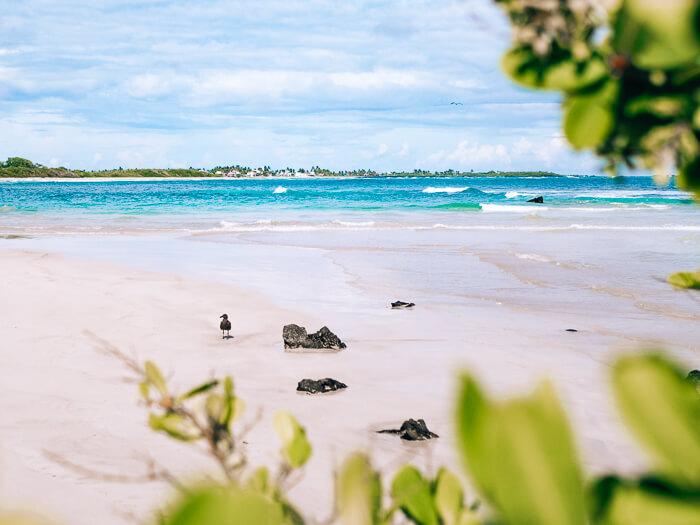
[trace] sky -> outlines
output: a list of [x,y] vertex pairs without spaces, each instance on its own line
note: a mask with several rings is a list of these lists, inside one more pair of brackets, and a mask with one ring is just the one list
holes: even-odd
[[212,167],[234,165],[306,168],[316,165],[334,170],[373,169],[380,171],[424,170],[550,170],[565,173],[598,173],[602,164],[589,155],[572,152],[561,135],[559,99],[556,94],[532,92],[513,86],[498,69],[499,56],[509,45],[509,30],[505,17],[491,0],[256,0],[252,1],[100,0],[6,0],[12,5],[0,14],[0,158],[19,156],[47,165],[76,169]]

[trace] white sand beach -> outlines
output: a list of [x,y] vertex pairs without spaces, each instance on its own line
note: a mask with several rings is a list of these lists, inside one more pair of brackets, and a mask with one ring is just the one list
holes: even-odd
[[[389,473],[408,460],[429,472],[444,464],[462,473],[452,438],[453,391],[459,370],[474,372],[495,395],[528,391],[542,376],[553,378],[575,426],[582,453],[589,473],[608,469],[635,470],[644,464],[642,456],[618,423],[607,388],[607,369],[616,349],[665,344],[684,364],[697,363],[700,349],[691,328],[698,325],[693,312],[670,317],[651,307],[630,315],[623,292],[597,291],[600,318],[555,305],[550,312],[524,307],[515,288],[502,293],[516,298],[508,307],[484,297],[451,304],[417,287],[378,287],[379,274],[366,271],[367,279],[357,278],[362,267],[345,258],[353,250],[271,246],[280,258],[260,266],[252,256],[227,285],[217,276],[191,278],[58,254],[29,241],[24,250],[20,241],[3,241],[14,248],[0,250],[0,334],[2,339],[0,397],[0,493],[3,503],[39,509],[65,524],[120,524],[144,521],[173,490],[164,482],[112,482],[101,478],[144,475],[147,457],[185,478],[205,471],[215,475],[217,466],[194,446],[175,442],[147,428],[147,408],[138,405],[137,385],[127,382],[132,373],[117,359],[105,353],[105,344],[113,345],[129,356],[158,363],[179,392],[214,375],[234,375],[237,391],[248,405],[243,427],[262,409],[262,417],[244,441],[251,464],[275,464],[279,447],[270,422],[276,410],[290,410],[306,427],[315,450],[302,479],[290,493],[291,500],[320,520],[331,512],[332,470],[347,453],[361,448],[371,453],[376,465]],[[292,321],[314,331],[326,324],[347,343],[348,349],[332,355],[284,353],[281,338],[282,326]],[[423,418],[440,439],[408,444],[393,436],[375,434],[377,429],[398,427],[407,418]],[[295,393],[299,379],[332,377],[348,384],[348,390],[320,397]],[[308,263],[317,265],[295,270],[308,276],[304,282],[294,283],[289,274],[266,288],[249,276],[257,274],[270,281],[283,263],[293,270]],[[234,339],[222,340],[218,327],[219,315],[225,312],[232,318]],[[415,310],[391,311],[387,302],[398,298],[418,301]],[[529,261],[520,257],[518,285],[528,288]],[[210,249],[243,250],[246,246],[210,243]],[[643,332],[637,327],[656,319],[658,328]],[[493,253],[491,263],[503,265],[504,253]],[[625,321],[632,325],[638,336],[626,334]],[[89,258],[119,259],[104,253]],[[326,268],[342,269],[341,278]],[[203,243],[187,243],[192,251]],[[573,325],[579,333],[564,331]]]

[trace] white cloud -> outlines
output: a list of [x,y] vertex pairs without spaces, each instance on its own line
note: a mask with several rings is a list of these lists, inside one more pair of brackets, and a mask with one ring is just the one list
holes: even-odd
[[377,155],[380,156],[384,155],[388,150],[389,149],[387,145],[387,144],[382,143],[381,145],[380,143],[377,149]]
[[398,156],[403,157],[408,156],[410,152],[410,149],[408,143],[403,143],[401,149],[398,153]]
[[510,156],[506,148],[503,144],[487,144],[471,143],[467,140],[462,140],[454,150],[446,155],[446,160],[451,161],[455,161],[461,166],[477,164],[485,161],[497,163],[500,165],[506,164],[510,162]]
[[331,82],[335,85],[353,89],[384,89],[392,87],[415,87],[426,84],[425,78],[429,78],[429,75],[422,75],[418,73],[398,70],[378,70],[370,72],[346,72],[334,73],[330,75]]
[[149,97],[157,95],[163,95],[167,93],[171,90],[171,81],[165,75],[149,73],[135,76],[126,81],[124,86],[127,93],[133,97],[139,98],[144,97]]
[[448,82],[448,85],[458,88],[462,89],[466,89],[476,87],[477,85],[476,81],[472,79],[468,80],[452,80]]

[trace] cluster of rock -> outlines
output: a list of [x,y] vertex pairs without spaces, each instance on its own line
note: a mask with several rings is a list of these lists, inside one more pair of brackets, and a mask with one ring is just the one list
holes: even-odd
[[530,199],[526,202],[533,203],[544,203],[544,200],[542,196],[537,196],[537,197]]
[[295,349],[299,348],[308,349],[317,349],[340,350],[346,348],[346,344],[341,341],[339,337],[332,332],[325,326],[313,334],[308,334],[305,328],[294,324],[290,324],[283,327],[283,337],[285,349]]
[[408,420],[404,421],[399,429],[389,429],[377,431],[381,433],[398,434],[401,439],[412,441],[430,439],[439,437],[438,435],[430,431],[423,419],[414,420],[413,418]]
[[[285,350],[290,349],[342,350],[346,348],[346,344],[341,341],[339,337],[324,326],[315,333],[308,334],[306,328],[293,324],[283,326],[283,338]],[[410,419],[404,422],[399,429],[381,430],[377,432],[382,433],[398,434],[401,439],[413,441],[436,438],[439,436],[429,430],[423,419]],[[317,379],[303,379],[298,382],[297,391],[312,394],[321,394],[346,389],[348,385],[331,378]],[[400,301],[391,303],[392,308],[411,308],[416,304]]]
[[341,382],[331,378],[318,379],[320,380],[304,379],[298,382],[297,391],[310,393],[311,394],[331,392],[347,388],[347,385]]

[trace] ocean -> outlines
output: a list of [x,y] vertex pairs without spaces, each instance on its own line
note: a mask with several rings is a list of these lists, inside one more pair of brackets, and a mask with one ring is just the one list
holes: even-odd
[[[700,216],[689,195],[672,187],[659,187],[648,177],[615,178],[568,176],[564,177],[409,178],[296,179],[222,180],[95,181],[91,180],[51,181],[0,181],[0,229],[6,233],[41,235],[48,234],[99,234],[161,232],[199,233],[206,232],[271,232],[446,229],[450,230],[509,229],[514,230],[609,229],[696,231],[700,228]],[[544,204],[528,203],[529,198],[544,197]]]

